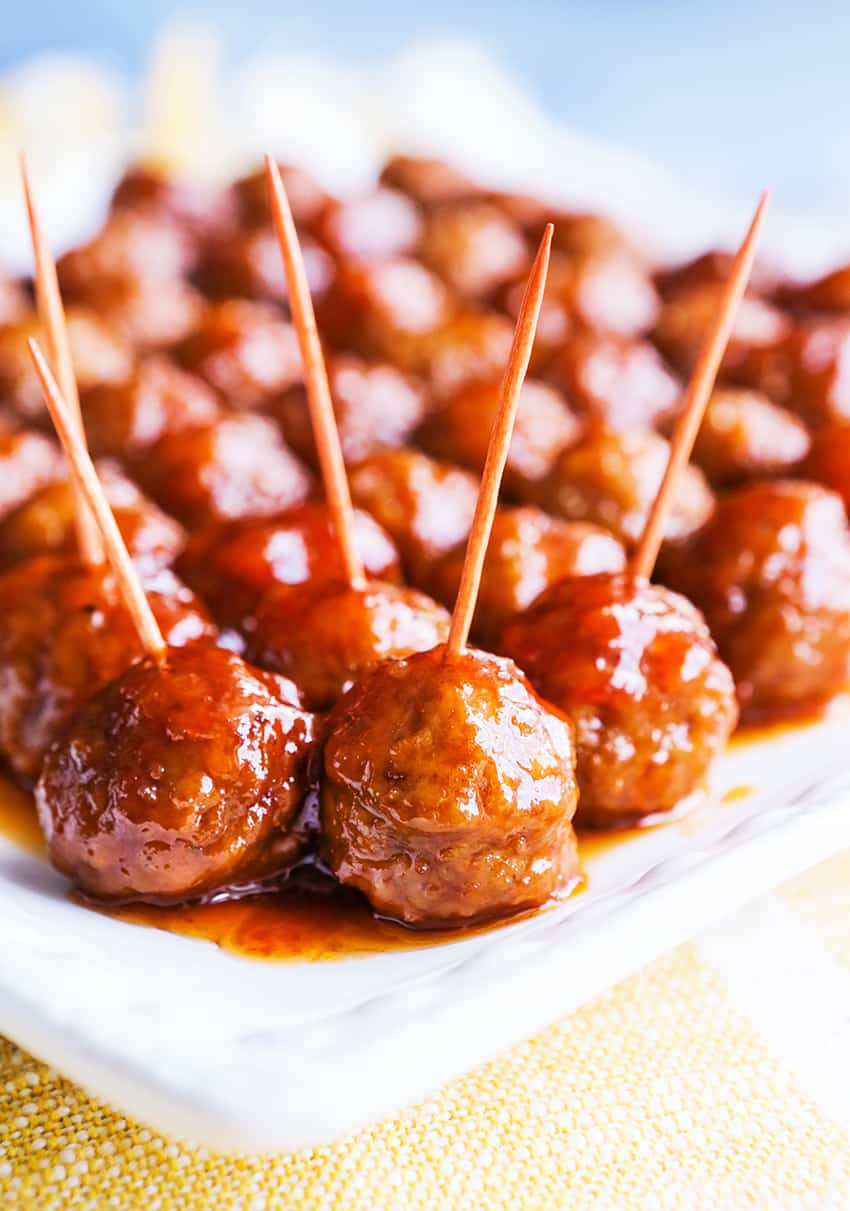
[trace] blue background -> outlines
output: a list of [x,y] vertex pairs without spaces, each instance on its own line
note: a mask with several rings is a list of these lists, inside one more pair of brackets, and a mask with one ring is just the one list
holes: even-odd
[[827,209],[850,198],[850,3],[799,5],[723,0],[710,4],[615,0],[606,2],[534,0],[525,3],[431,0],[426,4],[388,3],[384,0],[294,0],[175,4],[160,0],[81,0],[74,3],[4,0],[0,14],[0,65],[8,66],[36,50],[83,51],[114,67],[140,72],[153,34],[170,15],[181,14],[215,21],[224,31],[229,53],[237,58],[276,39],[288,47],[324,50],[342,60],[371,64],[418,36],[455,33],[480,39],[523,76],[553,113],[584,130],[646,154],[695,185],[711,184],[728,196],[749,198],[766,183],[779,190],[785,205]]

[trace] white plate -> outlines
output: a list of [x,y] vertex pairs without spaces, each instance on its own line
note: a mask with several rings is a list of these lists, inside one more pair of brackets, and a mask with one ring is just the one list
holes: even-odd
[[489,932],[433,947],[308,962],[250,961],[204,942],[110,919],[69,901],[65,883],[40,858],[0,840],[0,1030],[92,1091],[156,1128],[224,1149],[295,1149],[328,1140],[409,1103],[555,1019],[742,902],[850,843],[850,767],[846,758],[847,711],[843,710],[827,721],[734,746],[718,765],[713,796],[683,818],[588,851],[586,888],[561,907]]

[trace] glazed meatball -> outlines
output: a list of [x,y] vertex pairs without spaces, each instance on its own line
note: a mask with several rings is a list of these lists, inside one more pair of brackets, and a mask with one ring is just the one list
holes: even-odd
[[[143,654],[134,623],[123,604],[113,576],[104,568],[86,569],[74,558],[41,555],[0,575],[0,750],[13,771],[22,778],[37,778],[45,752],[72,714],[92,693]],[[165,570],[144,582],[151,606],[168,644],[178,646],[204,640],[207,646],[215,634],[196,598],[169,572]]]
[[151,356],[140,361],[129,378],[122,382],[99,384],[86,391],[81,398],[83,421],[89,447],[93,455],[131,458],[139,456],[163,436],[211,424],[217,417],[218,405],[215,393],[199,378],[183,370],[164,356]]
[[[89,308],[70,306],[66,308],[68,334],[77,385],[81,393],[98,383],[124,381],[131,372],[133,361],[130,347],[120,338]],[[49,427],[50,423],[41,387],[26,342],[33,337],[46,348],[45,336],[37,318],[32,314],[19,322],[0,328],[0,397],[7,399],[23,422]]]
[[37,492],[62,474],[63,462],[58,446],[43,434],[0,424],[0,519],[4,518],[27,501]]
[[823,426],[816,431],[812,439],[809,454],[801,468],[801,473],[811,480],[822,484],[838,494],[844,502],[846,511],[850,514],[850,422],[837,421]]
[[276,427],[270,419],[253,414],[224,414],[216,423],[180,433],[166,434],[136,463],[135,470],[139,483],[162,507],[192,529],[213,521],[272,515],[304,500],[311,492],[313,485],[309,472],[281,441]]
[[[421,384],[386,363],[366,361],[351,355],[337,354],[327,360],[327,370],[343,456],[347,463],[359,462],[381,448],[405,445],[425,414],[427,401]],[[269,406],[269,412],[278,422],[288,445],[305,461],[317,469],[318,461],[306,391],[299,383]]]
[[382,451],[352,468],[349,479],[354,503],[371,514],[391,537],[399,551],[407,579],[423,587],[427,587],[429,573],[436,561],[468,537],[477,501],[478,483],[475,477],[467,472],[438,462],[417,451],[399,449]]
[[762,477],[786,473],[800,462],[809,449],[810,439],[806,428],[794,414],[780,407],[758,392],[740,388],[717,388],[709,401],[693,450],[693,460],[704,472],[714,486],[729,485],[748,478]]
[[102,287],[108,287],[117,280],[144,280],[161,282],[181,278],[190,269],[195,253],[195,244],[187,230],[164,214],[147,210],[122,208],[112,212],[101,229],[89,243],[66,252],[57,263],[59,282],[64,298],[80,301],[90,301]]
[[468,382],[500,376],[507,363],[513,339],[513,325],[506,316],[492,311],[470,310],[459,312],[442,327],[406,342],[401,361],[403,368],[425,379],[437,398],[445,398]]
[[[565,576],[579,576],[622,570],[626,564],[623,545],[604,529],[581,522],[570,522],[551,517],[532,506],[511,509],[499,508],[495,516],[478,594],[472,637],[483,647],[494,650],[504,624],[516,613],[528,607],[547,588]],[[450,609],[455,605],[465,554],[465,544],[450,552],[435,568],[431,579],[434,595]]]
[[779,292],[779,297],[783,303],[802,310],[844,313],[850,312],[850,265],[842,265],[811,282],[803,284],[787,284]]
[[339,260],[369,263],[388,259],[411,252],[420,241],[422,233],[422,219],[417,207],[408,197],[394,189],[382,187],[371,194],[343,201],[332,201],[325,206],[315,223],[315,233],[320,242]]
[[[562,254],[552,256],[545,295],[561,308],[572,325],[628,338],[638,337],[653,328],[658,315],[658,298],[646,268],[636,257],[622,250],[592,252],[571,256]],[[511,312],[518,313],[521,293],[518,284],[515,292]]]
[[571,727],[565,718],[539,700],[512,662],[472,649],[446,664],[440,648],[381,665],[357,683],[330,713],[320,802],[325,859],[338,880],[363,892],[377,912],[416,926],[458,925],[536,907],[571,890],[578,876],[576,841],[571,824],[577,800]]
[[738,721],[732,675],[718,657],[709,631],[699,611],[682,597],[660,586],[636,583],[625,573],[563,579],[543,594],[530,609],[506,624],[500,646],[526,673],[539,693],[566,713],[574,723],[580,796],[577,821],[592,827],[616,827],[671,810],[704,784],[713,759],[723,748]]
[[[688,374],[692,370],[709,327],[718,311],[720,297],[725,288],[724,281],[697,284],[681,290],[663,304],[652,336],[661,351],[681,373]],[[773,346],[790,331],[790,322],[782,312],[763,300],[745,295],[737,309],[730,339],[726,347],[721,364],[721,373],[737,377],[753,353]]]
[[[242,226],[250,228],[267,225],[270,220],[267,173],[264,164],[237,180],[231,187],[230,192],[237,222]],[[294,219],[299,228],[304,227],[309,228],[329,202],[328,196],[317,182],[304,170],[280,163],[279,168]]]
[[174,354],[180,364],[203,379],[234,408],[260,407],[302,378],[302,363],[295,329],[271,307],[243,300],[229,300],[208,306],[199,328],[174,346]]
[[52,863],[88,895],[106,900],[182,901],[280,874],[292,863],[302,845],[296,818],[308,786],[316,723],[291,697],[292,687],[275,676],[252,669],[233,653],[208,646],[168,650],[164,668],[147,658],[136,662],[102,688],[84,704],[48,753],[35,796]]
[[333,346],[354,351],[368,357],[378,357],[403,367],[413,363],[426,334],[434,332],[446,324],[454,313],[455,306],[447,289],[438,277],[418,262],[408,258],[398,258],[372,265],[350,264],[340,267],[331,290],[326,297],[318,299],[316,310],[318,325],[323,337]]
[[548,376],[562,387],[578,411],[589,420],[614,430],[655,427],[675,410],[681,394],[680,383],[667,367],[655,348],[647,343],[584,330],[570,337],[548,371]]
[[[630,550],[636,546],[642,535],[649,512],[656,496],[669,458],[669,444],[662,436],[647,430],[629,430],[618,433],[598,428],[562,453],[549,476],[542,482],[536,495],[537,502],[548,512],[571,520],[587,521],[609,528]],[[699,528],[711,514],[714,499],[703,474],[697,467],[687,467],[679,478],[675,500],[666,525],[665,537],[674,541],[681,540]]]
[[422,260],[440,276],[463,299],[485,301],[501,286],[527,274],[530,263],[529,248],[520,228],[497,208],[485,202],[468,202],[438,207],[427,218],[419,249]]
[[146,164],[135,164],[127,170],[113,192],[109,209],[139,211],[169,218],[192,229],[205,227],[222,217],[222,210],[226,213],[227,207],[221,195]]
[[[523,385],[503,478],[504,490],[521,500],[527,497],[551,469],[561,451],[576,441],[581,433],[581,424],[558,391],[534,379],[527,379]],[[479,473],[483,470],[491,432],[499,409],[501,379],[492,378],[486,381],[474,380],[461,386],[424,421],[417,434],[417,442],[434,457],[459,464]]]
[[[713,285],[727,282],[733,267],[734,253],[712,249],[686,262],[671,266],[656,273],[655,282],[665,299],[694,286]],[[748,289],[751,294],[762,295],[774,292],[780,282],[779,276],[770,266],[756,259],[749,278]]]
[[447,640],[450,621],[448,613],[434,601],[412,588],[372,581],[363,587],[352,587],[344,582],[323,580],[296,594],[288,586],[271,588],[257,607],[254,629],[248,636],[247,656],[256,663],[293,679],[303,692],[306,704],[315,711],[330,708],[357,677],[380,662],[427,650]]
[[[206,295],[219,299],[235,297],[273,302],[284,301],[288,295],[278,240],[272,227],[266,226],[244,231],[225,229],[206,241],[197,267],[193,275],[194,282]],[[322,298],[332,285],[335,271],[332,257],[308,236],[301,236],[300,243],[308,282],[314,302]]]
[[600,214],[585,212],[559,212],[554,216],[550,212],[545,215],[545,221],[552,219],[554,223],[553,246],[556,250],[574,256],[601,256],[617,254],[635,256],[632,246],[618,226],[610,219]]
[[143,278],[123,277],[103,280],[86,297],[87,304],[108,323],[114,333],[143,352],[166,348],[191,334],[202,321],[205,304],[201,295],[181,279],[169,279],[164,282]]
[[[38,555],[53,554],[76,555],[78,548],[76,521],[77,498],[66,478],[51,483],[38,491],[0,522],[0,568],[10,567]],[[144,497],[136,485],[119,471],[115,464],[99,463],[98,475],[126,545],[139,571],[146,576],[171,565],[185,544],[186,535],[181,525]]]
[[[298,591],[324,580],[342,580],[344,573],[339,544],[328,509],[322,501],[308,501],[271,518],[213,523],[194,532],[176,566],[181,576],[209,607],[220,625],[246,632],[254,629],[256,607],[266,591],[276,584]],[[355,541],[368,576],[376,579],[394,581],[401,579],[398,556],[392,540],[369,514],[356,509],[354,516]]]
[[721,654],[733,673],[743,714],[750,719],[805,713],[820,707],[846,687],[850,673],[850,536],[842,501],[835,493],[801,480],[755,483],[720,498],[712,521],[680,551],[669,551],[662,569],[663,579],[692,599],[704,613]]
[[478,195],[480,191],[465,175],[451,165],[437,159],[400,155],[395,155],[388,160],[379,176],[381,184],[399,190],[427,209],[440,204],[467,200]]
[[814,427],[837,420],[850,418],[850,320],[843,318],[805,320],[794,327],[784,339],[751,354],[739,370],[737,377],[798,414],[806,423]]

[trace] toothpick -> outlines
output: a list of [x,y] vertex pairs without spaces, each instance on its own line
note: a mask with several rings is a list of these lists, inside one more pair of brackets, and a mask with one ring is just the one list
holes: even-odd
[[27,343],[53,423],[69,460],[74,477],[99,528],[108,558],[126,606],[132,618],[145,651],[160,664],[165,658],[167,647],[120,532],[89,454],[71,417],[71,411],[36,341],[30,337]]
[[[20,168],[34,254],[36,295],[40,320],[45,331],[50,362],[83,441],[85,437],[66,321],[59,288],[55,263],[49,249],[35,204],[25,154],[20,152]],[[78,488],[74,484],[75,507],[74,511],[80,557],[88,567],[103,564],[105,556],[103,545],[96,523]]]
[[366,579],[355,536],[353,507],[338,432],[329,383],[303,258],[289,203],[276,160],[266,154],[265,161],[273,221],[282,257],[288,289],[289,303],[301,350],[312,427],[328,504],[339,544],[348,582],[354,587],[364,586]]
[[630,565],[631,576],[636,580],[648,580],[652,573],[664,535],[667,519],[674,502],[676,489],[682,472],[687,464],[731,334],[737,310],[746,288],[753,264],[756,242],[768,199],[766,191],[761,198],[746,236],[735,257],[712,324],[706,334],[686,392],[683,405],[671,439],[671,447],[666,470],[646,523],[639,545]]
[[460,655],[465,649],[476,605],[484,561],[493,523],[503,473],[507,458],[522,386],[527,372],[546,283],[554,227],[550,222],[546,227],[529,277],[517,320],[512,346],[500,390],[500,403],[492,429],[478,497],[465,556],[444,659],[448,661]]

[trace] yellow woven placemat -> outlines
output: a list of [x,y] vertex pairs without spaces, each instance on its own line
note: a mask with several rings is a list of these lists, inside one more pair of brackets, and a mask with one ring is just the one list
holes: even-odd
[[815,869],[625,982],[587,1007],[401,1115],[329,1146],[291,1155],[251,1158],[223,1157],[169,1140],[114,1113],[8,1042],[0,1040],[0,1203],[24,1211],[112,1211],[290,1211],[388,1211],[604,1209],[830,1208],[850,1206],[850,853]]

